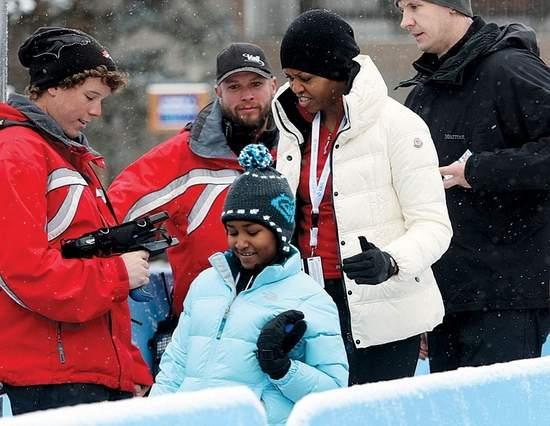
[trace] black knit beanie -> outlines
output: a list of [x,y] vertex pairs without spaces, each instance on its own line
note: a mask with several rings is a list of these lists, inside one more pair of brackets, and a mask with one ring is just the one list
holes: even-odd
[[[425,0],[425,1],[445,7],[456,10],[464,15],[469,17],[473,17],[473,13],[471,4],[471,0]],[[398,6],[398,2],[401,0],[396,0],[394,5]]]
[[268,149],[263,144],[249,144],[239,154],[239,161],[245,172],[234,181],[230,187],[226,198],[222,215],[222,222],[225,223],[232,220],[244,220],[264,225],[273,232],[278,242],[278,253],[286,258],[290,251],[290,241],[295,227],[295,199],[285,177],[271,167],[272,159]]
[[307,11],[300,15],[290,24],[281,42],[280,57],[282,68],[291,68],[337,81],[346,81],[349,77],[352,68],[353,58],[359,54],[360,50],[354,38],[354,33],[352,27],[338,15],[328,10],[322,9],[316,9]]
[[103,65],[110,71],[116,71],[117,67],[107,50],[102,46],[91,36],[79,30],[59,27],[41,27],[36,30],[23,44],[19,49],[18,56],[22,65],[29,69],[30,79],[30,84],[42,89],[58,86],[64,79],[78,73]]

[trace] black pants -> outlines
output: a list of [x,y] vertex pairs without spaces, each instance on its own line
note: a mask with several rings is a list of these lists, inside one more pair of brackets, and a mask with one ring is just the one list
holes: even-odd
[[428,335],[430,367],[431,372],[439,372],[452,370],[466,366],[479,366],[522,359],[540,357],[542,348],[548,334],[550,323],[549,311],[543,308],[534,310],[517,310],[481,311],[454,313],[445,315],[443,322]]
[[[420,340],[420,336],[414,336],[407,339],[361,349],[356,348],[351,334],[350,317],[343,281],[339,280],[325,280],[325,289],[332,297],[338,308],[342,333],[346,349],[350,370],[349,385],[369,383],[414,376],[418,359]],[[381,323],[380,328],[385,326]]]
[[37,385],[33,386],[14,386],[3,384],[10,401],[13,415],[22,414],[35,411],[74,405],[106,401],[112,401],[131,398],[132,393],[111,389],[101,385],[93,384],[71,383],[69,384]]

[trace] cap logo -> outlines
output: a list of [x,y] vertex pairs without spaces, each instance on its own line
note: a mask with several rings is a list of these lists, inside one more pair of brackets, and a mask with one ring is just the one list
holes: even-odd
[[45,51],[32,56],[36,58],[45,55],[52,55],[58,59],[60,58],[61,52],[64,48],[76,45],[82,45],[84,46],[90,44],[91,41],[86,37],[82,35],[78,34],[66,34],[58,36],[53,36],[49,39],[45,40],[52,42],[51,46]]
[[249,53],[243,53],[242,55],[245,59],[246,57],[246,61],[255,63],[261,66],[265,66],[265,62],[260,59],[259,55],[253,55]]
[[286,221],[290,223],[294,220],[295,210],[295,202],[292,198],[285,194],[281,194],[272,200],[271,204],[286,220]]

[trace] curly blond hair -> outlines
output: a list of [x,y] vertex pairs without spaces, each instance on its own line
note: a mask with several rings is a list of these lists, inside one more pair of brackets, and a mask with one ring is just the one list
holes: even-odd
[[[126,86],[128,82],[128,77],[127,73],[116,71],[109,71],[106,66],[100,65],[98,67],[75,74],[62,80],[57,86],[64,89],[68,89],[83,84],[87,78],[101,78],[102,82],[108,86],[109,86],[113,93],[118,90]],[[37,100],[47,89],[40,88],[34,85],[29,85],[25,90],[31,100]]]

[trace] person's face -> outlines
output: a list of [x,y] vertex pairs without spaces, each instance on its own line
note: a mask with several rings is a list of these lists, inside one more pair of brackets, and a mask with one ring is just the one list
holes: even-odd
[[226,222],[225,226],[227,231],[228,243],[229,247],[238,258],[243,268],[247,270],[251,270],[271,264],[275,259],[277,255],[277,242],[274,233],[264,226],[250,221],[233,220]]
[[411,34],[415,40],[418,48],[422,51],[440,56],[447,52],[455,44],[454,35],[452,29],[455,23],[453,19],[455,12],[449,8],[441,6],[422,0],[402,0],[397,4],[402,12],[402,18],[400,26]]
[[276,89],[276,80],[273,78],[267,79],[253,72],[242,71],[231,75],[221,82],[216,88],[216,95],[218,96],[224,116],[233,122],[250,128],[261,129],[265,124],[269,115],[271,107],[271,102],[274,96]]
[[101,78],[89,77],[81,84],[68,89],[56,87],[47,89],[48,95],[41,97],[37,102],[62,128],[65,134],[70,138],[74,138],[78,137],[81,131],[93,120],[101,116],[102,112],[102,101],[111,94],[111,90],[109,86],[102,82]]
[[298,98],[299,105],[312,114],[321,111],[328,111],[340,105],[345,86],[345,82],[331,80],[320,76],[291,68],[284,68],[283,70],[289,82],[291,90]]

